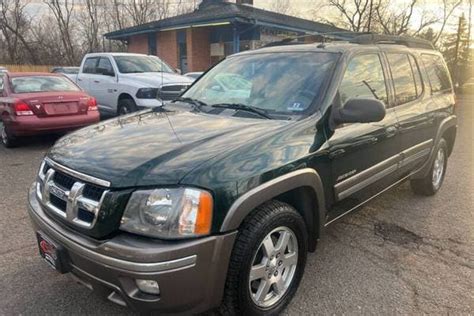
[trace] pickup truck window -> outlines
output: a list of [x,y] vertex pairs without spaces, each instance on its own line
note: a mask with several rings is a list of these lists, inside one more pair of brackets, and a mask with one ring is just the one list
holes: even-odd
[[143,56],[131,55],[125,56],[115,56],[113,57],[117,65],[118,69],[120,73],[135,73],[158,72],[163,72],[172,73],[174,72],[170,66],[156,56]]
[[341,100],[343,104],[348,100],[352,98],[374,98],[382,101],[387,105],[387,92],[384,75],[379,55],[377,54],[366,54],[362,55],[359,55],[353,58],[348,65],[339,89]]
[[284,115],[300,115],[309,113],[314,100],[321,96],[324,84],[328,80],[339,55],[334,53],[305,53],[271,53],[246,55],[231,57],[223,61],[212,69],[189,89],[183,96],[202,101],[210,105],[223,104],[239,104],[258,108],[272,113],[280,113]]
[[396,104],[399,105],[415,100],[418,96],[413,73],[407,54],[402,54],[389,53],[387,56],[391,71],[394,83]]
[[15,77],[11,79],[11,86],[14,93],[28,93],[41,92],[64,91],[81,91],[78,87],[68,79],[63,77],[55,76],[26,76],[24,77]]
[[107,74],[112,75],[114,74],[114,70],[112,65],[110,61],[107,57],[100,57],[98,65],[96,71],[99,74]]
[[83,69],[83,73],[94,74],[96,73],[96,69],[98,58],[96,57],[92,57],[94,58],[87,58],[84,63]]

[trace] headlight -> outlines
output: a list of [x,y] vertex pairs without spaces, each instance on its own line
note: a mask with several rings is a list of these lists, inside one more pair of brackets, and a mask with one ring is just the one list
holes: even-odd
[[211,229],[213,202],[211,194],[209,192],[192,188],[178,188],[174,189],[160,189],[136,191],[132,195],[128,203],[121,221],[120,229],[133,233],[152,237],[163,238],[180,238],[200,236],[209,234]]
[[137,98],[146,99],[155,99],[157,96],[159,88],[141,88],[137,91],[136,96]]

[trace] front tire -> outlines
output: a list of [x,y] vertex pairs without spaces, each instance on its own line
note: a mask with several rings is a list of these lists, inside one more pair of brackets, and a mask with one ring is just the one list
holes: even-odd
[[2,143],[4,147],[8,148],[12,148],[17,146],[17,138],[12,135],[7,129],[3,122],[0,119],[0,138]]
[[431,166],[430,171],[424,178],[418,179],[413,179],[409,182],[414,193],[418,195],[428,196],[432,196],[438,192],[441,187],[444,180],[445,175],[447,166],[448,154],[448,149],[446,141],[442,138],[436,147],[435,156]]
[[119,116],[129,114],[138,111],[138,109],[134,100],[129,98],[123,98],[125,99],[120,99],[118,103],[118,107],[117,111]]
[[303,219],[299,213],[288,204],[276,201],[271,201],[257,208],[244,221],[239,231],[232,253],[226,283],[223,303],[220,309],[220,313],[226,315],[230,314],[259,315],[275,315],[282,311],[294,296],[304,271],[307,256],[308,238],[306,227]]

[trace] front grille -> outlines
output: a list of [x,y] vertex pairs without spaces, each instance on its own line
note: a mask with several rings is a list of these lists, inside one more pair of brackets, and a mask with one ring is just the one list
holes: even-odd
[[[51,162],[49,163],[45,160],[39,172],[37,190],[37,196],[47,210],[76,225],[86,228],[92,228],[97,219],[103,198],[108,191],[107,189],[98,185],[86,182],[81,179],[88,177],[66,168],[56,168],[58,165]],[[104,180],[96,179],[97,184]]]
[[180,96],[189,86],[189,85],[178,84],[176,85],[166,85],[161,87],[158,93],[158,98],[165,101],[173,100]]

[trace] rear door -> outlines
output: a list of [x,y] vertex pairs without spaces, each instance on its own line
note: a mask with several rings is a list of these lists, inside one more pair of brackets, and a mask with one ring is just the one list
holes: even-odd
[[419,63],[413,54],[406,52],[387,52],[386,56],[391,72],[395,98],[395,108],[400,124],[400,134],[402,154],[403,161],[401,162],[399,171],[402,176],[421,166],[427,159],[434,143],[433,135],[434,119],[433,110],[435,110],[436,106],[429,92],[426,91],[425,84],[421,75]]
[[[397,181],[396,175],[400,158],[400,147],[398,135],[397,118],[395,113],[392,109],[387,109],[386,117],[381,121],[373,123],[363,123],[345,124],[338,127],[328,141],[330,158],[332,167],[335,204],[329,214],[329,222],[348,212]],[[387,69],[383,67],[381,55],[378,50],[373,52],[356,55],[350,60],[339,88],[339,94],[342,106],[348,100],[354,98],[373,98],[382,101],[388,108],[389,102],[389,87],[387,83],[388,74]]]
[[109,58],[106,56],[101,56],[98,60],[97,66],[95,72],[91,77],[91,92],[97,100],[99,108],[102,112],[116,113],[116,109],[118,97],[118,93],[116,77],[116,73]]
[[94,97],[96,97],[91,89],[91,80],[93,75],[95,74],[97,66],[99,59],[98,57],[88,57],[83,61],[80,72],[77,76],[77,84],[85,91],[90,95]]

